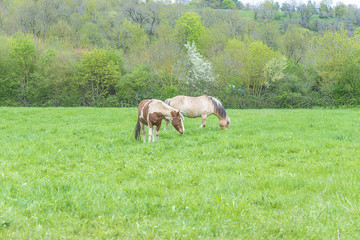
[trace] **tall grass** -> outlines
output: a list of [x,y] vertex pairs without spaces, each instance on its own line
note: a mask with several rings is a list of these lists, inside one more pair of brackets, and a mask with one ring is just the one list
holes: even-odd
[[0,239],[97,239],[192,239],[196,238],[243,239],[360,239],[360,133],[360,115],[357,109],[345,110],[228,110],[231,120],[230,131],[220,131],[216,117],[209,116],[206,129],[199,129],[201,119],[185,119],[185,135],[180,135],[173,129],[166,131],[161,130],[158,142],[145,144],[134,139],[137,109],[133,108],[112,109],[80,108],[0,108]]

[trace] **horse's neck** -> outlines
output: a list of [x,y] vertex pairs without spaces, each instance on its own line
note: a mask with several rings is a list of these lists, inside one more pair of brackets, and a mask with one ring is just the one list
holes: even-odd
[[215,107],[214,105],[213,115],[214,114],[217,118],[218,116],[219,121],[220,120],[225,118],[221,116],[217,111]]
[[[219,120],[225,119],[226,117],[225,115],[225,117],[220,114],[216,108],[215,104],[212,102],[212,99],[211,101],[209,97],[208,100],[213,107],[213,111],[212,115],[213,114],[217,117],[218,117]],[[220,102],[219,104],[221,104]]]
[[167,119],[171,120],[172,118],[171,111],[175,111],[175,109],[174,109],[169,106],[165,104],[161,104],[161,108],[162,108],[161,112],[165,117]]
[[219,120],[225,119],[226,117],[225,115],[225,117],[220,114],[216,108],[214,104],[213,105],[213,114],[217,117],[218,117]]
[[167,109],[165,109],[167,110],[163,112],[163,114],[165,117],[165,118],[170,120],[171,118],[172,120],[171,111]]

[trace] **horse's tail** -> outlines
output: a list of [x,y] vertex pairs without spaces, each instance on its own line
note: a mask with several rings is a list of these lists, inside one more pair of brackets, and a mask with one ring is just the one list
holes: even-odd
[[135,129],[135,138],[136,140],[140,140],[140,130],[141,126],[140,128],[140,123],[139,119],[138,119]]

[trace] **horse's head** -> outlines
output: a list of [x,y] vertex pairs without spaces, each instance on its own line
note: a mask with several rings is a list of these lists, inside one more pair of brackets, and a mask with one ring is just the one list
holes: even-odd
[[184,127],[183,123],[183,119],[184,119],[181,113],[179,112],[181,111],[172,111],[171,113],[172,119],[171,121],[174,128],[181,134],[183,134],[185,130]]
[[227,114],[226,117],[219,120],[219,123],[221,130],[228,129],[229,129],[230,119],[230,118]]

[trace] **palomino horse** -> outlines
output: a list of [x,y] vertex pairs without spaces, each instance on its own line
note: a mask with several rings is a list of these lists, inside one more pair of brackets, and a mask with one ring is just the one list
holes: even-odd
[[[185,96],[177,96],[170,99],[164,100],[168,105],[180,111],[184,116],[192,118],[201,117],[202,121],[200,128],[205,127],[206,123],[207,116],[213,114],[219,118],[219,123],[221,130],[229,128],[230,121],[230,117],[226,113],[226,111],[220,101],[215,98],[210,96],[204,95],[197,97],[193,97]],[[166,130],[168,123],[166,120],[165,129]]]
[[152,139],[153,143],[155,140],[154,133],[154,129],[156,125],[156,141],[159,136],[159,132],[161,125],[163,119],[166,119],[171,122],[174,127],[180,134],[184,134],[183,118],[182,114],[177,110],[159,100],[154,99],[148,100],[147,99],[141,101],[138,108],[138,119],[135,130],[135,139],[140,140],[140,128],[142,131],[143,137],[143,141],[146,142],[145,134],[145,130],[144,126],[148,124],[149,130],[149,143]]

